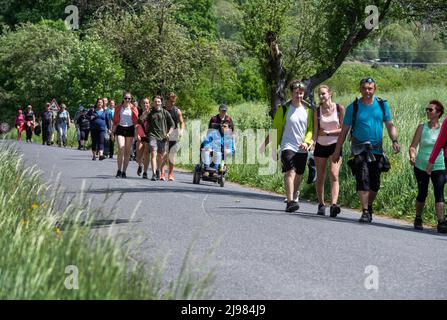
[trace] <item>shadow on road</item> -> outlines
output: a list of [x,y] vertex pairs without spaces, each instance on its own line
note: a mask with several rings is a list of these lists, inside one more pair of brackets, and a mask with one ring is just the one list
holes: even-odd
[[[138,223],[142,221],[140,220],[134,220],[132,221],[128,219],[102,219],[100,220],[95,220],[89,223],[85,222],[80,222],[81,226],[87,226],[91,229],[99,229],[109,227],[113,225],[125,224],[132,223]],[[67,221],[66,222],[62,222],[59,226],[62,231],[66,229],[68,226],[73,224],[73,222]]]
[[[326,216],[317,216],[315,212],[310,212],[298,211],[294,213],[287,213],[283,210],[264,208],[249,207],[223,206],[218,207],[218,209],[249,210],[253,213],[260,214],[270,214],[268,212],[273,215],[277,215],[277,212],[280,212],[286,216],[291,216],[302,219],[318,219],[322,221],[342,223],[349,223],[358,225],[362,225],[358,221],[358,217],[354,218],[351,218],[339,216],[337,218],[333,218]],[[375,222],[373,221],[371,225],[365,224],[364,226],[387,228],[392,229],[404,231],[407,231],[423,234],[445,237],[437,240],[443,240],[447,241],[447,235],[443,234],[439,234],[435,229],[424,229],[423,231],[415,230],[412,226],[398,225],[389,224],[381,222]]]
[[[137,193],[162,193],[165,195],[170,193],[195,194],[199,193],[208,194],[224,195],[237,197],[251,199],[262,200],[277,201],[282,197],[259,193],[238,191],[221,188],[203,188],[191,187],[189,188],[170,185],[162,186],[160,182],[159,184],[151,186],[132,187],[104,188],[92,189],[84,191],[87,194],[111,194],[118,193],[116,194]],[[76,193],[73,190],[66,193]]]

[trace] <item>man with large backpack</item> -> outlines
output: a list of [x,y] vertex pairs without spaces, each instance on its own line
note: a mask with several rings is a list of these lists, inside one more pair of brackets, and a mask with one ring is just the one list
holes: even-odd
[[383,132],[383,123],[385,123],[389,136],[392,141],[392,147],[395,153],[400,152],[400,146],[397,139],[397,131],[392,121],[389,106],[386,100],[375,97],[376,85],[375,81],[371,78],[365,78],[360,81],[360,91],[363,98],[357,99],[347,107],[342,129],[333,156],[333,162],[338,162],[343,144],[348,134],[351,133],[351,161],[350,165],[356,178],[356,187],[362,207],[362,214],[359,222],[364,223],[372,223],[373,203],[380,188],[380,173],[389,170],[389,164],[384,154],[382,146]]

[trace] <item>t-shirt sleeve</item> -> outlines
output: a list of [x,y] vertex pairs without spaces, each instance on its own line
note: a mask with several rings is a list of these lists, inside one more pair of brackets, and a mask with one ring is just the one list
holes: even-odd
[[384,101],[385,116],[384,121],[387,122],[392,120],[390,109],[389,105],[387,101]]
[[352,125],[353,109],[353,104],[350,104],[347,108],[345,114],[343,124],[347,126],[351,126]]

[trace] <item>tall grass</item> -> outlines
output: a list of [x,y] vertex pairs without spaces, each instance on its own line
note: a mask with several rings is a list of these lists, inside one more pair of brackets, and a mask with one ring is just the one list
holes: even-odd
[[[32,167],[25,168],[15,149],[5,142],[0,142],[0,257],[0,299],[200,299],[209,298],[212,273],[192,274],[188,254],[176,280],[168,282],[164,275],[164,266],[160,263],[148,266],[132,258],[130,248],[125,249],[109,236],[92,231],[91,227],[95,224],[95,212],[77,198],[67,206],[60,206],[55,200],[59,191],[57,187],[41,183],[38,171]],[[78,282],[74,277],[78,271]]]

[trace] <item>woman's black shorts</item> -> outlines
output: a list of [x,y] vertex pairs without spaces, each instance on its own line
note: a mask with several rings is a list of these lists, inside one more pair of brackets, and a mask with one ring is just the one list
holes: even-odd
[[336,143],[326,146],[321,145],[318,143],[317,142],[315,148],[314,153],[314,157],[325,158],[329,158],[334,152],[336,147]]
[[130,137],[134,137],[135,135],[135,127],[133,126],[128,127],[118,126],[115,133],[117,136]]

